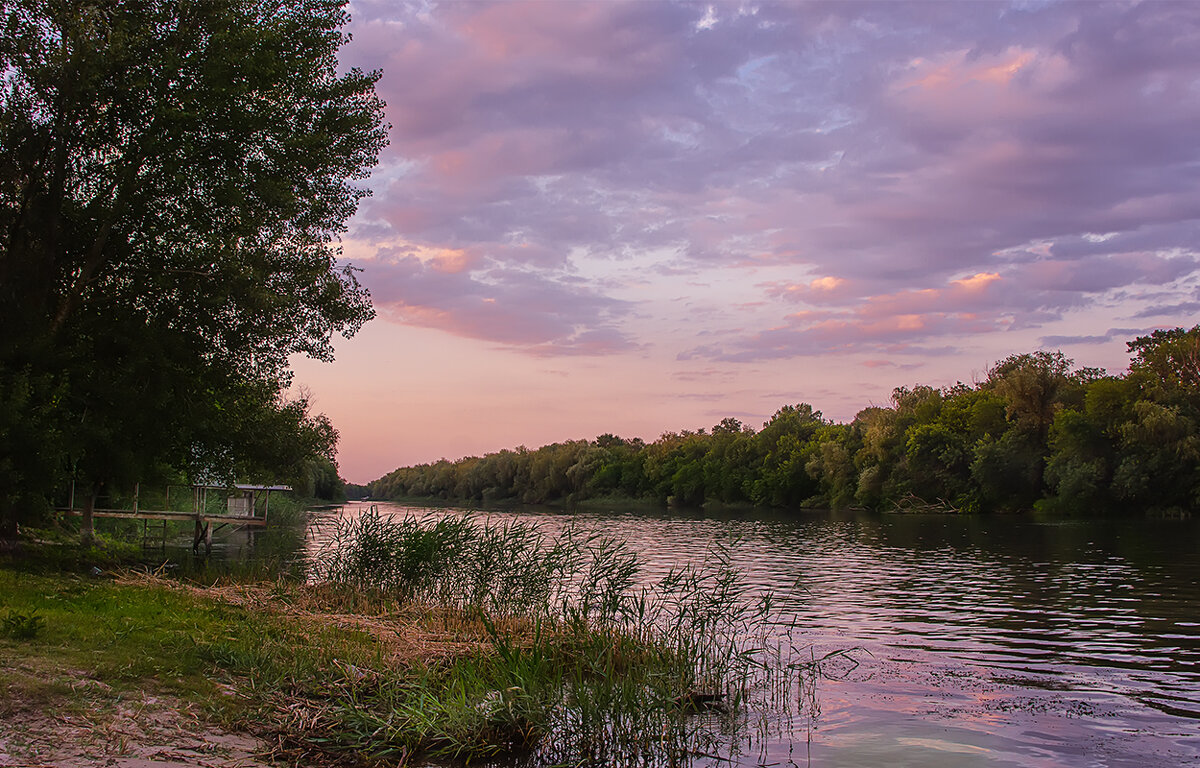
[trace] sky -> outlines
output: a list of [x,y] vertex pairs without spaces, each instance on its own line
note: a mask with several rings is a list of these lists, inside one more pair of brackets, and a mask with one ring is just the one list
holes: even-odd
[[708,428],[730,415],[757,429],[782,405],[808,402],[832,419],[846,422],[867,405],[886,405],[895,386],[980,381],[993,363],[1013,353],[1060,349],[1079,364],[1124,371],[1127,341],[1157,328],[1195,325],[1200,311],[1200,3],[712,3],[545,0],[541,2],[354,2],[341,65],[383,71],[376,89],[386,102],[391,141],[366,185],[370,190],[342,239],[343,260],[358,268],[379,315],[352,339],[338,340],[334,364],[295,359],[296,381],[340,430],[340,471],[350,482],[372,481],[396,467],[609,433],[652,440],[665,431]]

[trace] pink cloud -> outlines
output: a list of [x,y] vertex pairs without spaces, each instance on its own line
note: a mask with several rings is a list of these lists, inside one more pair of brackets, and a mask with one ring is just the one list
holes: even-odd
[[403,255],[370,265],[363,276],[375,303],[387,318],[402,324],[441,329],[454,335],[497,343],[539,356],[609,354],[634,348],[634,342],[615,325],[617,319],[629,311],[629,305],[600,295],[583,286],[572,285],[569,280],[553,280],[537,273],[495,269],[477,273],[441,268],[437,261],[426,261],[414,255]]
[[768,296],[794,302],[802,302],[812,305],[843,305],[858,296],[855,290],[855,282],[842,277],[827,275],[796,283],[769,283],[762,286]]
[[[1055,293],[1070,285],[1074,291],[1103,290],[1132,282],[1157,279],[1168,280],[1195,269],[1188,262],[1141,255],[1110,259],[1109,270],[1081,273],[1081,262],[1036,262],[1000,273],[982,272],[949,281],[940,288],[921,288],[850,299],[839,307],[836,303],[817,309],[796,311],[788,315],[782,325],[745,336],[730,347],[705,346],[693,351],[694,356],[730,361],[739,361],[870,350],[928,350],[927,344],[933,339],[1002,331],[1052,319],[1065,306],[1076,300],[1074,292],[1065,301]],[[821,290],[811,284],[795,286],[766,285],[768,293],[783,299],[821,305]],[[826,285],[835,290],[840,284],[832,281]]]

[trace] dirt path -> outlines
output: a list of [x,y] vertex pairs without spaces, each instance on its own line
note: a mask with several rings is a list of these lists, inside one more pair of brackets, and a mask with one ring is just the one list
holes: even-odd
[[172,698],[143,693],[119,696],[102,683],[86,679],[73,682],[49,679],[27,669],[2,669],[10,683],[0,691],[0,768],[265,768],[273,764],[264,756],[270,751],[267,743],[248,735],[231,733],[202,722],[190,706]]

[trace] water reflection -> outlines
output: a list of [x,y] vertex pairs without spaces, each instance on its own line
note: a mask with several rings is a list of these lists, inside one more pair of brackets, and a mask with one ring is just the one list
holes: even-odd
[[643,554],[650,576],[702,554],[716,541],[734,544],[737,562],[755,587],[775,592],[784,610],[794,615],[800,644],[792,652],[814,656],[858,646],[857,663],[819,681],[819,717],[777,727],[757,760],[827,766],[1140,766],[1200,764],[1200,527],[1193,521],[1162,520],[1040,521],[1023,518],[833,513],[790,515],[653,515],[616,512],[567,514],[522,510],[486,514],[537,518],[549,531],[569,522],[594,527],[624,538]]

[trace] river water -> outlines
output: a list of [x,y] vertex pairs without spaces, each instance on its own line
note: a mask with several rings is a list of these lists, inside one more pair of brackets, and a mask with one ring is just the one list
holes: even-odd
[[[1192,520],[1094,520],[819,512],[720,514],[601,512],[561,513],[522,509],[478,514],[535,518],[550,531],[565,524],[590,526],[629,541],[652,574],[703,554],[717,541],[731,546],[735,563],[755,588],[773,591],[782,611],[793,618],[793,655],[818,658],[832,651],[849,651],[825,664],[806,715],[781,722],[736,764],[923,767],[1126,768],[1200,765],[1200,522]],[[380,504],[381,512],[445,514],[439,510]],[[340,514],[356,514],[355,504]]]

